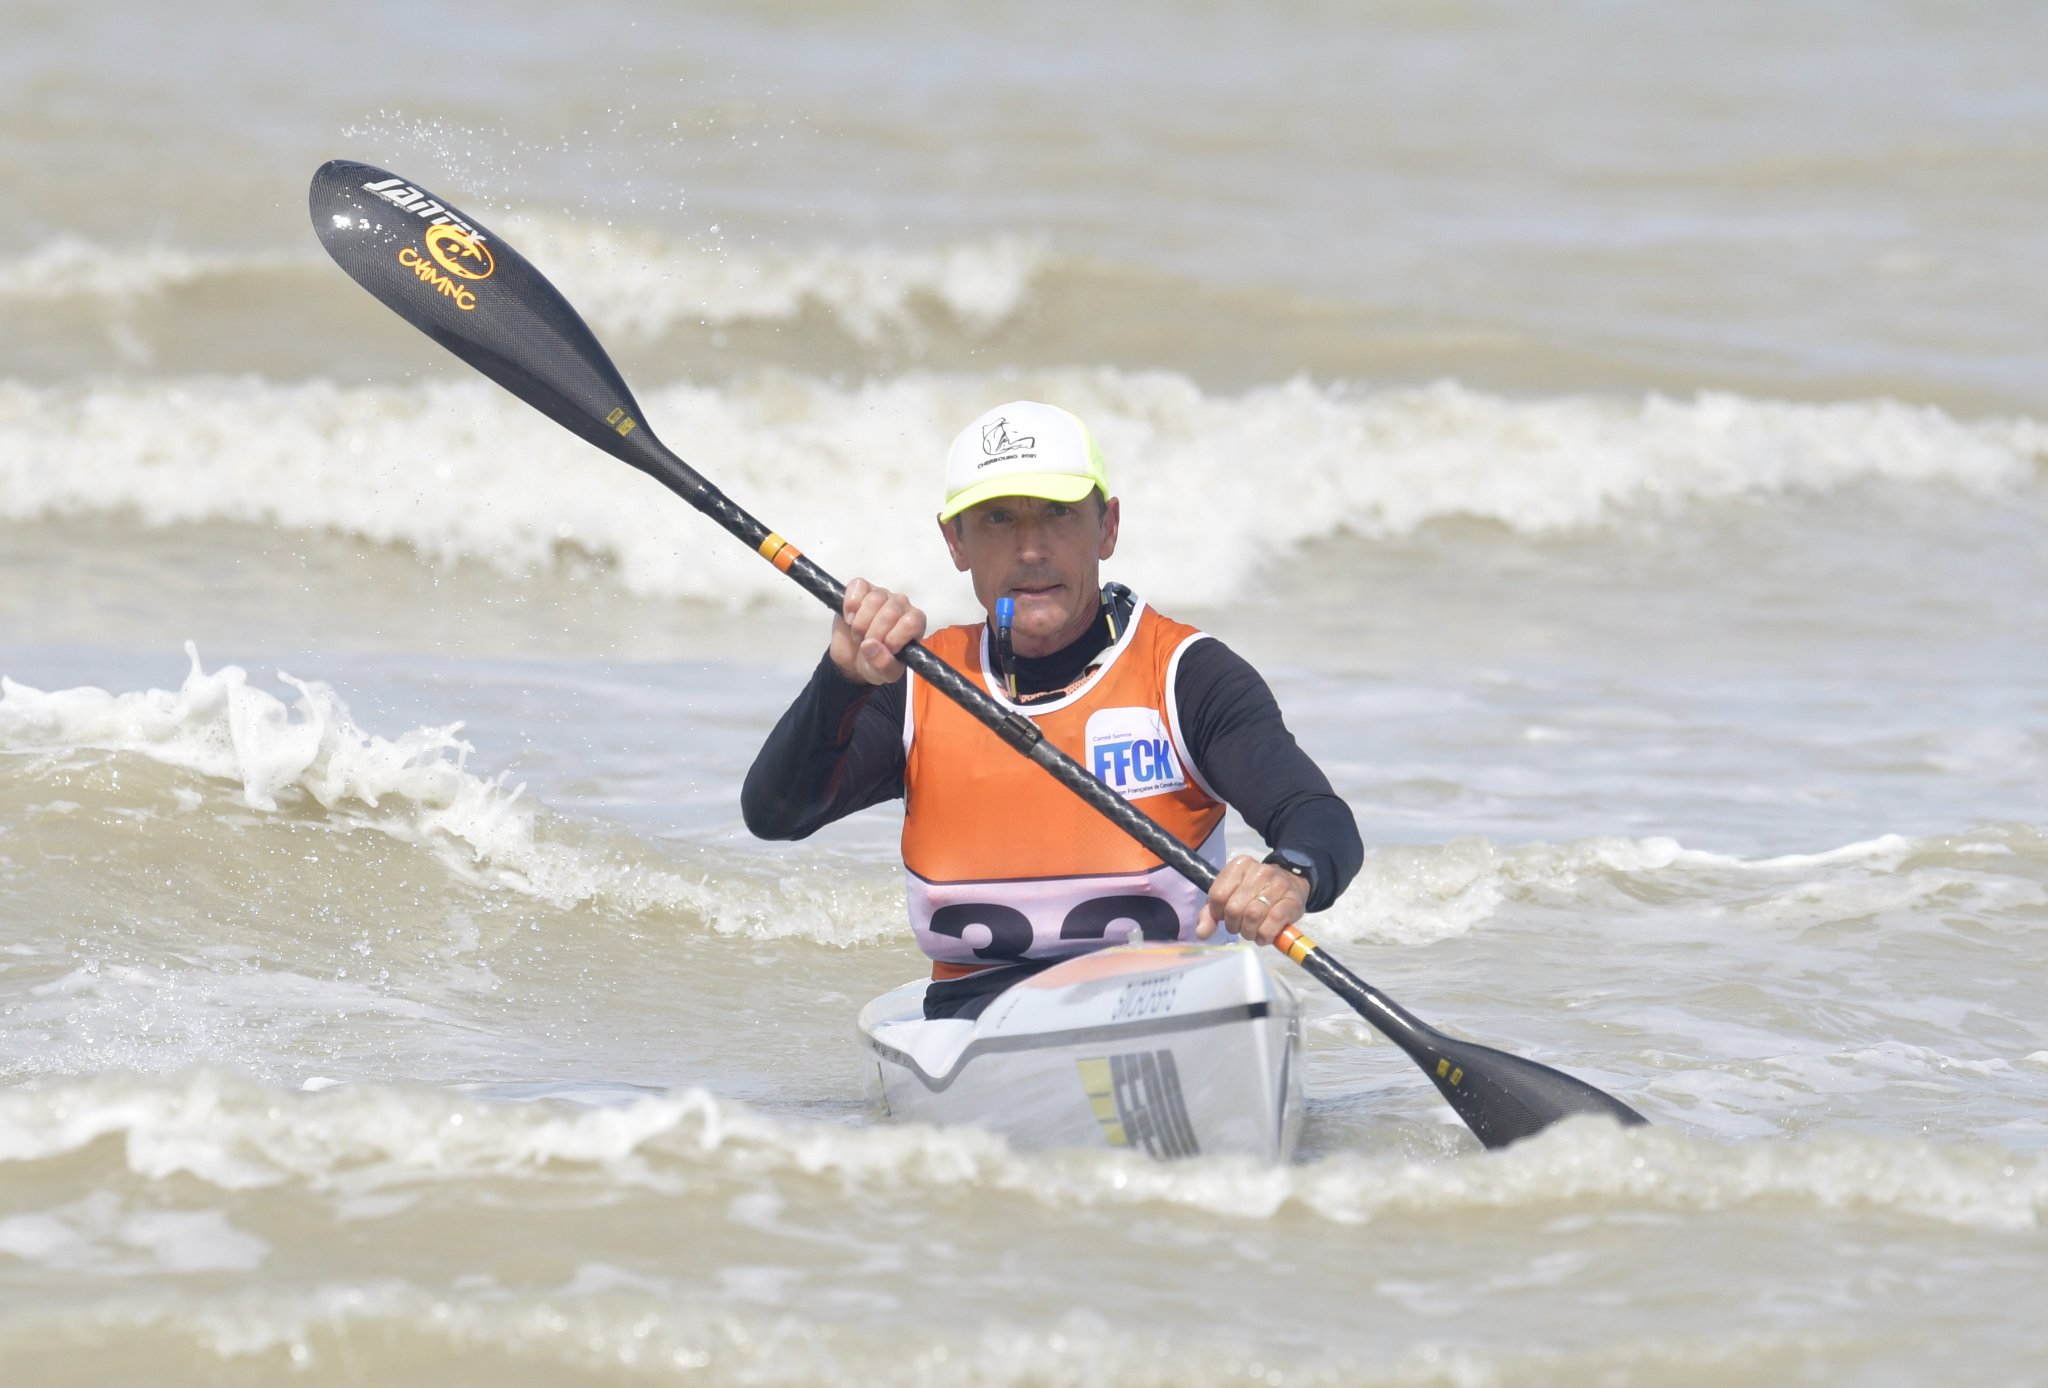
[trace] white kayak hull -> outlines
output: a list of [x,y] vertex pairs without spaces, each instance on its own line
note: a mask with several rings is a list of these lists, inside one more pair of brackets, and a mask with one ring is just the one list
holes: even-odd
[[923,1019],[924,980],[894,990],[868,1004],[858,1017],[870,1093],[896,1121],[977,1126],[995,1131],[1020,1148],[1104,1147],[1140,1150],[1161,1158],[1233,1154],[1284,1162],[1294,1151],[1302,1110],[1302,1027],[1300,999],[1286,983],[1268,973],[1253,945],[1139,944],[1096,951],[1036,973],[999,995],[977,1019]]

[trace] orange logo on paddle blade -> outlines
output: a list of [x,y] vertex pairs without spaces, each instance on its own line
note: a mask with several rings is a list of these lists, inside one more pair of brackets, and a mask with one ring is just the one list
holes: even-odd
[[449,274],[466,280],[477,281],[489,278],[495,269],[494,257],[480,238],[452,224],[430,226],[424,235],[426,249],[436,263]]

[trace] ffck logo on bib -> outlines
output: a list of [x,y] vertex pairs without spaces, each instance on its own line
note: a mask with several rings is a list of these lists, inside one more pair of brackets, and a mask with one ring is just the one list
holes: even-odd
[[1126,799],[1182,791],[1188,782],[1158,710],[1142,707],[1101,709],[1090,715],[1086,727],[1087,765],[1096,777]]

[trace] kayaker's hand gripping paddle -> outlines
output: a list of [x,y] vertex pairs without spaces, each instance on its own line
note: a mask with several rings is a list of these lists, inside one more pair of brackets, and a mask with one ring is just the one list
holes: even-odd
[[[311,219],[322,244],[342,269],[395,313],[562,427],[653,477],[763,556],[835,613],[843,607],[843,585],[720,492],[657,439],[603,347],[563,296],[509,245],[478,222],[418,185],[374,166],[334,159],[315,172],[309,194]],[[1487,1148],[1499,1148],[1572,1115],[1597,1113],[1632,1125],[1646,1121],[1623,1102],[1559,1070],[1435,1031],[1351,972],[1291,926],[1275,944],[1408,1053]],[[1206,893],[1215,875],[1209,864],[1048,741],[1028,718],[1012,713],[925,648],[915,642],[900,653],[902,662]]]

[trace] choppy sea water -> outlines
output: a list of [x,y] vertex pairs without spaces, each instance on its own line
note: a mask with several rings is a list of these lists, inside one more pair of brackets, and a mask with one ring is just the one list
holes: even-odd
[[[16,5],[0,19],[0,169],[22,190],[0,234],[0,1361],[8,1382],[1864,1384],[2043,1382],[2048,1200],[2048,694],[2047,430],[2033,210],[2048,179],[2039,16],[1898,2],[1865,6],[1151,5],[978,13],[921,5],[292,10]],[[305,179],[333,155],[393,166],[486,216],[579,305],[676,451],[833,571],[906,586],[945,620],[971,612],[929,525],[945,440],[989,402],[1050,397],[1096,426],[1127,507],[1115,575],[1253,657],[1362,823],[1367,865],[1316,936],[1426,1020],[1590,1078],[1653,1118],[1647,1132],[1572,1124],[1504,1153],[1481,1154],[1408,1061],[1332,999],[1310,992],[1309,1119],[1293,1166],[1013,1152],[985,1134],[886,1127],[863,1108],[850,1031],[860,1003],[915,973],[886,811],[791,847],[753,843],[737,823],[739,777],[823,641],[823,614],[680,503],[480,381],[348,284],[305,226]]]

